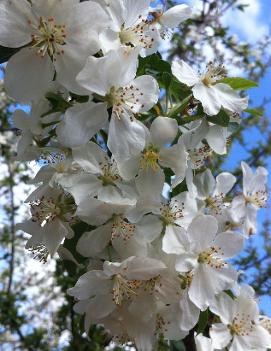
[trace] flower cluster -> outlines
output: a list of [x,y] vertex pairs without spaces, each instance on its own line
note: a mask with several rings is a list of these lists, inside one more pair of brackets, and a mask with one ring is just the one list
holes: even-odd
[[[0,45],[19,49],[10,59],[6,67],[5,86],[9,94],[19,102],[31,104],[31,115],[20,109],[14,112],[14,124],[23,131],[18,144],[17,158],[24,161],[41,160],[45,163],[32,182],[38,187],[26,200],[30,205],[31,218],[16,227],[31,235],[26,245],[42,261],[58,252],[60,257],[74,262],[83,274],[67,293],[76,299],[74,310],[85,317],[85,332],[94,324],[103,325],[119,343],[133,341],[139,351],[152,351],[160,337],[170,340],[181,340],[197,325],[200,315],[207,310],[214,315],[208,338],[200,334],[196,335],[198,350],[218,350],[241,351],[265,350],[271,346],[270,323],[266,317],[260,317],[252,288],[238,286],[238,273],[228,261],[242,250],[245,240],[256,231],[256,215],[259,208],[264,207],[267,199],[266,185],[267,171],[260,166],[254,173],[247,163],[242,162],[243,180],[243,193],[235,193],[237,178],[226,171],[214,176],[208,167],[212,156],[225,154],[232,127],[238,125],[240,113],[247,107],[248,98],[239,96],[226,78],[227,72],[221,64],[209,63],[204,73],[199,74],[183,61],[174,61],[171,67],[157,53],[158,47],[169,31],[191,17],[192,11],[187,5],[177,5],[166,11],[151,6],[151,0],[97,0],[81,2],[77,0],[2,0],[0,6]],[[82,258],[80,265],[62,243],[72,238],[76,239],[76,251]],[[83,223],[83,233],[75,229]]]

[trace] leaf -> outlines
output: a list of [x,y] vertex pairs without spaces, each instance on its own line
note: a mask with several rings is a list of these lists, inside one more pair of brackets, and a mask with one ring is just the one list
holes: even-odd
[[205,311],[201,311],[198,323],[197,325],[197,329],[196,329],[198,334],[201,333],[203,333],[207,325],[208,321],[209,314],[209,310],[208,309]]
[[219,125],[223,127],[227,127],[229,125],[230,119],[229,115],[222,109],[216,116],[208,116],[207,119],[210,122],[214,124]]
[[3,63],[7,62],[9,59],[11,57],[21,49],[19,48],[9,48],[1,46],[0,47],[0,64]]
[[243,111],[250,114],[251,114],[255,116],[261,117],[262,116],[264,112],[263,109],[254,109],[250,108]]
[[68,108],[72,106],[72,104],[65,100],[62,96],[55,93],[50,92],[46,94],[46,99],[50,102],[52,106],[52,110],[47,113],[46,115],[48,115],[48,113],[59,112],[65,112]]
[[230,86],[235,90],[246,90],[251,88],[258,87],[258,84],[255,82],[248,79],[236,77],[232,77],[230,78],[225,78],[219,81],[220,83],[224,83],[229,85]]
[[172,76],[172,75],[167,72],[163,72],[162,75],[162,81],[165,89],[168,90],[171,84]]
[[166,72],[171,75],[171,67],[169,63],[165,61],[162,60],[160,55],[158,54],[154,54],[143,58],[141,56],[139,59],[139,64],[138,68],[137,75],[151,74],[155,76],[159,75],[161,76]]

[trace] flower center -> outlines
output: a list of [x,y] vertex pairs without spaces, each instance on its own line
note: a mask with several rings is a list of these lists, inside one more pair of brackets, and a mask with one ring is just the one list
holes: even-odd
[[138,290],[141,286],[142,285],[142,281],[138,280],[129,280],[125,279],[122,275],[118,274],[113,277],[113,291],[112,289],[113,295],[113,301],[114,301],[116,305],[120,306],[125,299],[131,299],[131,298],[136,296]]
[[244,336],[248,335],[253,331],[254,327],[254,323],[249,314],[245,314],[245,313],[240,314],[238,313],[234,318],[232,324],[230,325],[228,325],[228,327],[232,335],[235,335]]
[[121,44],[129,46],[139,46],[147,49],[148,48],[152,48],[154,42],[154,38],[151,36],[151,32],[154,31],[154,28],[150,28],[150,23],[147,19],[142,19],[142,16],[139,16],[139,22],[133,26],[128,28],[124,28],[124,25],[123,27],[119,34],[119,37]]
[[112,240],[119,238],[123,239],[124,242],[126,242],[133,236],[135,229],[135,225],[130,223],[126,220],[120,216],[116,216],[113,222],[112,229],[112,237],[111,235]]
[[121,180],[117,167],[116,162],[113,160],[109,162],[107,160],[103,163],[100,163],[102,174],[99,178],[102,180],[104,186],[111,185],[115,185],[115,182]]
[[259,190],[254,193],[252,192],[248,192],[245,197],[245,200],[247,204],[250,203],[255,205],[260,208],[264,208],[266,205],[267,200],[268,196],[267,191],[263,190]]
[[190,150],[188,150],[189,154],[189,158],[191,162],[192,162],[195,169],[198,169],[204,166],[204,162],[209,158],[213,151],[211,149],[208,145],[204,145],[201,147]]
[[47,223],[52,221],[61,214],[61,210],[60,208],[53,198],[44,198],[44,197],[34,202],[33,201],[30,205],[31,209],[32,219],[33,222],[37,222],[42,226],[43,226]]
[[221,214],[223,208],[225,208],[224,200],[224,194],[222,193],[219,194],[212,197],[207,198],[205,201],[206,203],[206,207],[208,207],[216,214]]
[[198,263],[210,265],[209,266],[216,269],[220,269],[226,265],[226,264],[222,259],[218,257],[218,253],[219,255],[223,255],[223,252],[222,252],[220,247],[211,247],[211,248],[205,251],[201,252],[198,256]]
[[140,108],[144,108],[144,104],[141,103],[142,98],[143,94],[140,89],[131,84],[131,85],[122,88],[118,88],[112,87],[107,95],[106,94],[105,100],[108,104],[108,107],[113,107],[113,114],[119,119],[121,119],[121,115],[125,113],[125,111],[132,111],[132,113],[137,113]]
[[160,159],[159,150],[151,145],[146,149],[143,152],[142,158],[141,158],[140,162],[140,166],[145,170],[149,169],[150,167],[153,171],[157,171],[159,170],[159,166],[158,162]]
[[176,200],[172,201],[168,204],[162,204],[160,208],[161,218],[165,225],[169,225],[175,223],[176,220],[184,217],[183,213],[184,207],[184,203],[180,203]]
[[204,85],[209,86],[213,85],[218,81],[226,77],[227,73],[224,66],[222,65],[215,66],[213,62],[209,62],[207,66],[207,68],[206,72],[202,77],[202,81]]
[[40,17],[38,27],[34,27],[31,21],[28,22],[30,26],[34,29],[32,36],[32,42],[31,46],[38,49],[37,54],[43,57],[47,54],[53,59],[55,59],[55,55],[60,55],[64,53],[63,47],[66,41],[67,33],[65,25],[56,24],[54,16],[47,19]]

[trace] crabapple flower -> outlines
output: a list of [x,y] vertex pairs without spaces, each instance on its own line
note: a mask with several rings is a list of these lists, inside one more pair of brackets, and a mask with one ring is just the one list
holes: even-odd
[[79,0],[66,2],[62,1],[54,1],[48,5],[45,1],[34,0],[30,3],[26,0],[2,0],[0,7],[0,23],[1,27],[0,44],[7,47],[17,48],[24,47],[10,59],[6,69],[5,85],[8,93],[18,101],[28,103],[40,97],[45,93],[53,79],[56,70],[58,81],[71,91],[79,93],[83,91],[76,83],[75,77],[83,67],[88,56],[94,54],[99,51],[100,47],[97,37],[98,31],[107,20],[107,15],[100,5],[91,1],[79,3]]
[[74,287],[68,290],[69,295],[73,296],[80,301],[75,306],[75,310],[85,308],[86,319],[94,321],[105,317],[111,314],[117,307],[121,306],[128,301],[130,302],[146,289],[152,280],[159,276],[166,267],[161,261],[150,258],[136,257],[132,256],[122,262],[104,262],[103,271],[90,271],[81,276]]
[[[242,250],[243,244],[243,237],[232,232],[226,232],[217,234],[218,226],[216,219],[212,216],[206,215],[198,215],[191,223],[186,232],[184,229],[176,235],[180,235],[175,240],[182,241],[185,251],[181,246],[180,253],[176,261],[176,270],[181,273],[185,273],[189,272],[192,276],[192,281],[189,287],[188,294],[190,299],[196,306],[202,310],[206,309],[216,294],[232,287],[236,281],[239,274],[224,260],[232,257]],[[178,254],[173,248],[172,253]]]
[[195,98],[200,101],[206,114],[211,115],[217,115],[222,107],[232,112],[240,113],[248,106],[248,98],[240,98],[234,90],[228,85],[224,83],[219,83],[220,80],[225,77],[226,72],[223,66],[216,66],[211,62],[207,67],[207,71],[202,75],[197,74],[188,64],[182,60],[179,62],[175,61],[172,65],[172,71],[174,76],[181,82],[192,88],[192,91]]
[[231,174],[227,172],[221,172],[215,179],[209,168],[207,170],[201,173],[197,174],[194,178],[194,185],[196,186],[198,195],[197,194],[197,198],[203,201],[203,206],[208,208],[212,214],[221,214],[223,210],[226,206],[224,199],[227,194],[232,188],[236,181],[236,177]]
[[150,4],[151,0],[139,0],[135,1],[123,0],[116,0],[112,1],[109,1],[108,5],[104,7],[109,14],[111,21],[108,28],[101,32],[99,38],[101,42],[102,49],[105,54],[112,50],[117,50],[122,47],[130,48],[132,47],[139,48],[139,51],[145,53],[149,51],[153,52],[156,51],[159,41],[159,32],[155,25],[153,25],[151,20],[148,19]]
[[144,216],[138,223],[130,223],[125,216],[120,214],[118,215],[114,214],[110,220],[92,231],[84,233],[78,241],[76,249],[83,257],[91,257],[100,256],[110,243],[114,249],[122,260],[134,255],[143,257],[148,255],[148,247],[150,243],[160,236],[162,229],[162,224],[158,217],[151,215]]
[[265,207],[267,200],[267,177],[268,173],[266,169],[262,167],[257,167],[255,175],[251,168],[244,162],[242,162],[241,165],[243,173],[243,194],[235,197],[232,202],[231,213],[234,221],[243,223],[243,233],[248,236],[254,234],[256,231],[256,217],[258,209]]
[[90,142],[83,146],[73,149],[73,160],[79,171],[71,175],[71,174],[64,175],[59,181],[59,183],[65,191],[69,192],[74,198],[77,204],[87,198],[96,196],[99,200],[107,202],[112,202],[114,198],[120,198],[125,196],[131,198],[133,198],[134,193],[131,187],[123,182],[118,170],[116,161],[112,158],[109,158],[106,152],[98,145],[93,142]]
[[145,125],[136,119],[135,115],[144,112],[149,111],[157,101],[159,96],[159,88],[155,79],[150,76],[144,75],[135,79],[138,61],[137,58],[138,53],[134,49],[128,51],[123,49],[116,51],[112,51],[102,58],[89,57],[84,68],[77,77],[78,83],[90,92],[96,94],[98,98],[104,101],[108,108],[112,108],[112,116],[109,124],[108,147],[116,159],[121,159],[126,160],[133,156],[137,155],[144,149],[146,141],[146,129]]
[[27,242],[26,247],[32,250],[40,260],[46,260],[49,253],[52,257],[55,254],[64,238],[73,238],[74,233],[70,225],[74,211],[74,207],[71,199],[66,197],[61,191],[47,186],[41,190],[46,194],[38,199],[36,199],[37,192],[30,195],[29,199],[31,208],[31,219],[16,226],[18,230],[22,230],[31,235],[31,237]]
[[182,144],[178,143],[173,145],[172,144],[178,132],[178,125],[176,120],[162,116],[155,118],[146,134],[146,145],[143,151],[139,155],[124,162],[117,160],[119,169],[124,178],[130,179],[138,174],[139,178],[144,178],[143,181],[147,182],[146,178],[151,177],[153,180],[154,173],[160,169],[160,167],[171,168],[175,175],[172,186],[174,187],[183,181],[185,175],[187,154]]
[[217,323],[213,324],[210,330],[210,336],[213,342],[214,348],[220,350],[226,347],[230,351],[265,350],[271,347],[271,337],[267,330],[259,323],[259,312],[257,303],[254,297],[241,290],[239,295],[234,300],[225,293],[218,295],[210,307],[211,311],[220,317],[221,323]]

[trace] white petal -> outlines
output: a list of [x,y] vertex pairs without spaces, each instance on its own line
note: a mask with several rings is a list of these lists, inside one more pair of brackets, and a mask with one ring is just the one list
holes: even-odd
[[191,271],[193,269],[197,266],[198,263],[197,262],[198,256],[192,253],[187,253],[183,252],[185,253],[180,254],[176,260],[175,268],[177,271],[182,273]]
[[146,127],[140,121],[134,120],[131,121],[128,114],[122,114],[120,119],[113,115],[109,125],[108,146],[113,155],[117,159],[127,160],[134,156],[138,156],[140,152],[144,149],[146,141]]
[[244,243],[244,237],[236,233],[232,232],[225,232],[223,233],[219,233],[216,237],[214,241],[214,246],[219,247],[223,253],[223,259],[226,258],[224,259],[230,258],[238,254],[243,249]]
[[191,196],[189,192],[182,192],[182,193],[176,196],[171,200],[174,201],[176,200],[179,204],[184,204],[183,215],[183,217],[181,217],[175,220],[175,224],[176,224],[185,228],[186,229],[190,224],[192,220],[192,218],[193,220],[197,214],[198,216],[198,210],[197,201],[194,196]]
[[115,87],[117,88],[125,86],[131,82],[135,78],[138,63],[137,60],[138,52],[134,50],[128,53],[121,49],[117,51],[111,51],[105,56],[101,58],[89,57],[84,68],[77,77],[77,80],[80,85],[90,91],[98,94],[104,97],[109,92],[111,87]]
[[241,98],[236,92],[236,91],[226,84],[222,83],[219,83],[213,86],[217,97],[217,100],[219,100],[222,106],[226,109],[232,112],[240,113],[245,109],[247,108],[248,102],[248,98]]
[[108,117],[107,109],[106,104],[102,103],[98,103],[88,102],[89,103],[79,104],[74,106],[68,109],[65,114],[63,122],[59,124],[56,130],[59,142],[64,146],[73,148],[74,147],[86,144],[96,133],[106,125]]
[[188,237],[191,242],[192,242],[194,249],[198,250],[199,252],[209,248],[216,235],[218,228],[217,220],[213,216],[205,215],[199,215],[194,219],[188,228]]
[[209,145],[217,154],[222,155],[226,154],[227,152],[227,140],[229,133],[228,134],[228,129],[217,125],[209,126],[209,130],[206,136],[206,139]]
[[83,146],[73,149],[73,157],[75,162],[86,172],[98,175],[102,174],[101,166],[110,162],[108,157],[104,150],[98,145],[93,142],[89,142],[89,143]]
[[68,174],[63,176],[59,178],[58,182],[62,187],[66,191],[70,193],[74,198],[76,204],[78,204],[85,199],[93,195],[97,194],[97,191],[102,187],[102,183],[95,175],[84,173],[79,174]]
[[67,226],[61,220],[57,219],[53,220],[55,221],[50,222],[43,227],[44,234],[43,235],[43,242],[42,242],[46,247],[52,257],[56,252],[57,250],[64,238],[69,236],[69,232]]
[[210,330],[210,336],[213,342],[213,345],[215,349],[221,349],[227,346],[230,342],[232,338],[232,337],[229,330],[227,326],[220,323],[218,324],[213,324]]
[[214,194],[214,195],[218,195],[222,193],[222,194],[226,195],[232,188],[236,181],[236,177],[234,176],[230,173],[226,172],[221,172],[216,178],[216,188]]
[[152,0],[136,0],[138,1],[130,0],[124,0],[124,5],[125,11],[124,15],[125,21],[125,28],[126,28],[130,27],[136,23],[139,17],[140,16],[144,17],[148,14],[149,8],[151,1]]
[[135,89],[139,89],[140,95],[136,96],[137,101],[134,109],[133,110],[134,113],[141,112],[145,112],[150,110],[153,106],[153,105],[157,103],[159,96],[159,87],[157,81],[152,77],[148,75],[144,75],[135,79],[132,83],[132,84]]
[[187,159],[188,155],[184,147],[181,143],[178,143],[169,148],[165,148],[160,151],[160,159],[159,163],[160,163],[162,167],[171,168],[173,171],[175,175],[174,179],[172,181],[172,188],[173,188],[179,184],[184,180],[186,174],[187,164]]
[[124,271],[125,276],[130,280],[148,280],[159,275],[166,267],[164,263],[158,260],[150,258],[144,257],[135,257],[127,260],[127,270]]
[[193,86],[199,82],[199,77],[193,69],[186,63],[182,60],[180,61],[174,61],[172,64],[172,72],[175,77],[181,82],[189,86]]
[[205,85],[201,82],[197,83],[192,89],[192,90],[194,97],[202,103],[203,109],[205,113],[211,116],[213,115],[217,115],[219,112],[222,106],[221,101],[217,96],[214,86],[209,87]]
[[77,243],[76,249],[82,256],[87,257],[94,257],[98,254],[102,252],[111,240],[112,227],[112,223],[107,223],[109,224],[103,225],[101,226],[92,231],[88,232],[86,232],[82,235]]
[[141,156],[139,153],[139,155],[135,157],[131,157],[131,158],[125,161],[121,160],[122,159],[117,160],[118,169],[120,174],[122,178],[126,180],[130,180],[136,176],[139,170],[140,160]]
[[26,103],[39,99],[46,93],[49,88],[54,76],[54,67],[49,56],[40,57],[36,53],[34,49],[24,48],[14,55],[9,61],[6,69],[5,84],[6,89],[9,95],[19,102]]
[[204,310],[209,306],[213,299],[215,295],[229,288],[236,282],[238,275],[236,271],[230,268],[225,267],[220,269],[216,269],[204,264],[199,264],[198,268],[195,271],[192,282],[189,289],[189,296],[193,303],[197,306],[202,310]]
[[82,201],[79,205],[77,209],[76,215],[84,221],[89,224],[95,226],[103,224],[112,217],[113,213],[114,213],[114,209],[109,206],[109,205],[94,198],[87,198],[86,200]]
[[198,334],[195,338],[195,340],[197,351],[213,351],[212,342],[212,340],[211,339],[206,337],[201,334]]
[[192,11],[190,7],[184,4],[182,4],[174,6],[165,12],[163,14],[159,19],[159,21],[162,25],[166,27],[173,28],[177,27],[182,22],[186,20],[191,17],[192,13]]
[[168,254],[182,254],[185,250],[185,246],[187,243],[187,236],[186,232],[183,228],[173,225],[167,225],[166,228],[165,233],[162,240],[162,250]]
[[233,299],[225,293],[224,292],[216,296],[216,297],[210,306],[210,310],[214,313],[219,316],[222,322],[226,325],[230,324],[233,321],[235,313],[235,303]]
[[[74,6],[78,4],[80,0],[47,0],[46,3],[42,0],[35,0],[32,5],[35,12],[39,14],[41,16],[47,17],[47,18],[54,15],[57,16],[57,19],[65,19],[67,16],[68,11],[72,11]],[[64,11],[64,7],[65,5],[65,9]]]
[[102,32],[99,36],[99,38],[101,45],[102,50],[104,54],[107,54],[109,51],[114,50],[118,50],[121,46],[121,42],[119,36],[119,32],[117,32],[111,29],[112,28],[107,28],[106,30]]
[[171,144],[174,140],[178,132],[178,124],[176,120],[172,118],[164,117],[158,116],[160,117],[155,118],[150,128],[151,140],[151,141],[154,145],[161,146],[167,145]]
[[32,12],[30,3],[26,0],[2,0],[0,6],[0,22],[1,26],[0,37],[0,44],[6,47],[13,48],[21,47],[31,42],[31,33],[32,29],[30,23],[29,25],[28,20],[35,20]]
[[73,288],[68,289],[68,294],[77,298],[77,299],[84,300],[94,295],[100,294],[104,294],[109,293],[110,289],[112,285],[111,281],[107,278],[103,272],[99,271],[89,271],[81,276],[78,280],[76,284]]
[[[181,330],[189,330],[193,328],[196,324],[198,322],[200,311],[192,302],[189,298],[187,292],[188,291],[184,291],[183,295],[180,301],[180,307],[182,314],[179,322],[179,326]],[[211,350],[207,350],[205,351],[209,351]]]
[[154,171],[150,169],[145,170],[141,169],[138,176],[136,179],[136,185],[139,192],[141,194],[144,196],[153,196],[153,194],[155,194],[160,197],[164,185],[165,179],[164,172],[160,169],[156,171]]
[[136,223],[136,230],[135,235],[137,239],[142,242],[151,242],[160,236],[162,231],[162,224],[160,220],[157,216],[151,215],[146,215],[148,216],[144,216],[140,222]]
[[196,185],[198,193],[198,197],[201,199],[205,199],[209,197],[209,196],[213,194],[215,187],[215,179],[212,174],[209,168],[207,170],[201,173],[197,174],[194,178],[194,184]]

